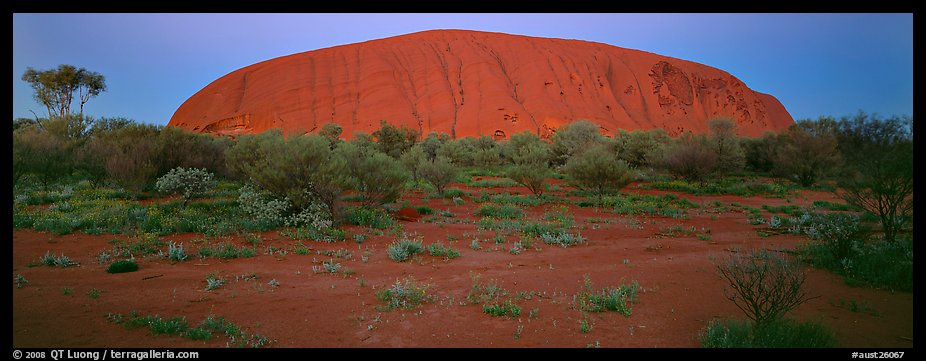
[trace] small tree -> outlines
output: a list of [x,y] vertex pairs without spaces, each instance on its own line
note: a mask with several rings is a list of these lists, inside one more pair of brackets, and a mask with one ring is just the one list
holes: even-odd
[[56,69],[39,71],[30,67],[23,73],[22,80],[30,84],[35,92],[34,97],[40,103],[46,106],[50,120],[68,118],[71,114],[71,106],[76,94],[79,105],[78,117],[83,118],[83,108],[90,98],[94,97],[106,90],[105,79],[103,75],[70,65],[62,64]]
[[417,143],[419,135],[417,131],[408,128],[403,125],[400,129],[389,123],[382,119],[380,129],[373,132],[372,135],[376,140],[376,145],[378,150],[396,159],[397,159],[406,151]]
[[706,140],[703,136],[694,137],[689,133],[685,133],[667,152],[662,162],[665,168],[671,173],[676,176],[691,182],[697,181],[702,182],[708,177],[715,168],[717,161],[717,155],[705,144]]
[[603,142],[605,138],[599,131],[601,127],[598,125],[587,120],[580,120],[564,125],[558,128],[551,138],[553,159],[555,164],[565,164],[568,159],[573,156],[584,151],[594,145]]
[[334,123],[324,123],[322,127],[318,134],[328,140],[330,144],[330,148],[333,150],[338,146],[341,141],[340,137],[343,132],[343,128],[339,125]]
[[661,129],[653,130],[636,130],[628,132],[621,129],[615,137],[615,145],[619,157],[633,167],[638,168],[654,166],[662,158],[666,146],[669,142],[669,138],[665,130]]
[[288,198],[298,212],[318,202],[324,204],[333,217],[338,215],[338,207],[345,183],[346,164],[344,158],[333,156],[328,140],[318,135],[291,135],[285,140],[280,130],[272,130],[256,135],[241,136],[236,144],[226,151],[226,162],[230,169],[249,178],[261,188],[269,191],[279,198]]
[[66,139],[60,138],[33,127],[25,127],[13,133],[13,152],[14,182],[18,181],[24,173],[32,174],[38,178],[46,190],[50,183],[57,180],[70,175],[73,168],[73,163],[71,151],[71,143]]
[[774,167],[776,173],[805,187],[812,186],[821,177],[826,175],[838,166],[840,160],[836,138],[831,134],[813,134],[804,130],[800,125],[794,125],[784,133],[781,147],[775,156]]
[[851,119],[841,119],[838,131],[839,146],[847,167],[839,183],[842,190],[840,194],[847,202],[879,216],[885,240],[894,241],[898,232],[911,220],[913,208],[913,150],[912,117],[895,117],[883,119],[860,113]]
[[583,189],[594,191],[600,199],[605,193],[620,190],[634,180],[633,172],[627,163],[619,159],[614,153],[609,150],[607,145],[600,144],[571,157],[564,166],[564,170],[574,184]]
[[465,166],[474,164],[474,154],[475,150],[467,139],[470,138],[462,138],[445,142],[438,150],[436,154],[439,157],[445,157],[454,164],[460,166]]
[[449,136],[444,133],[430,132],[428,135],[419,145],[429,161],[433,161],[437,156],[438,150],[449,140]]
[[750,138],[746,137],[740,139],[740,146],[744,152],[744,164],[746,169],[754,172],[769,173],[774,169],[780,146],[780,139],[779,135],[770,131],[765,131],[762,136],[755,138]]
[[180,194],[185,204],[191,199],[198,197],[205,193],[214,186],[214,175],[203,169],[177,167],[158,179],[156,183],[156,187],[159,192],[176,194]]
[[780,319],[787,313],[812,298],[807,296],[803,289],[806,277],[799,264],[780,255],[774,254],[765,250],[753,250],[749,252],[737,253],[716,265],[721,277],[729,284],[725,291],[725,296],[730,300],[753,321],[755,328],[759,328],[772,321]]
[[529,131],[525,131],[521,133],[513,134],[508,142],[503,145],[502,150],[503,154],[511,164],[507,172],[508,177],[531,190],[536,195],[541,195],[545,181],[550,175],[549,164],[553,157],[553,153],[550,144],[541,140],[539,136]]
[[428,160],[427,156],[420,143],[403,153],[399,160],[400,164],[411,174],[413,180],[417,182],[420,176],[419,166]]
[[709,120],[709,126],[711,135],[709,140],[712,148],[716,155],[716,170],[721,178],[731,173],[742,169],[744,161],[744,154],[740,146],[736,133],[736,123],[730,118],[722,117]]
[[385,154],[375,150],[365,150],[353,144],[346,143],[339,146],[335,151],[336,156],[340,157],[346,165],[346,171],[348,176],[346,184],[358,191],[363,198],[363,204],[372,207],[392,202],[399,198],[405,182],[409,175],[397,160]]
[[513,155],[512,164],[508,169],[507,176],[521,185],[526,187],[535,195],[539,197],[543,194],[544,189],[544,185],[551,172],[549,166],[552,155],[549,145],[543,142],[538,140],[524,145],[520,150]]
[[454,181],[457,173],[457,169],[447,157],[439,156],[432,162],[422,158],[422,163],[418,165],[418,170],[421,177],[433,186],[434,186],[438,194],[442,195],[447,185]]

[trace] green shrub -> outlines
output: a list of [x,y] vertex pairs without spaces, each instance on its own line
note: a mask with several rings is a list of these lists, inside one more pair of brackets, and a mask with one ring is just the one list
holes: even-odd
[[372,137],[376,139],[376,149],[392,158],[397,159],[405,152],[415,145],[420,135],[418,132],[403,125],[400,128],[393,125],[384,120],[380,120],[380,129],[371,133]]
[[377,208],[373,209],[364,207],[355,207],[348,213],[347,220],[350,224],[365,226],[378,229],[387,229],[391,227],[395,224],[395,221],[385,210]]
[[175,262],[181,262],[187,259],[188,257],[184,250],[182,243],[178,245],[171,241],[169,242],[168,255],[168,259]]
[[574,235],[563,230],[556,232],[541,233],[540,238],[546,244],[553,244],[562,246],[564,248],[584,243],[586,242],[586,238],[583,237],[578,233]]
[[413,278],[407,278],[402,281],[397,280],[391,287],[382,290],[376,293],[377,298],[386,304],[376,308],[383,311],[388,311],[399,308],[402,309],[411,309],[422,303],[431,302],[433,297],[427,294],[428,285],[418,285]]
[[427,206],[417,206],[415,207],[414,207],[419,214],[424,215],[428,215],[433,214],[434,210]]
[[543,141],[535,134],[526,131],[522,133],[512,135],[511,139],[503,149],[506,156],[510,161],[512,165],[507,169],[506,176],[526,187],[534,194],[539,196],[543,193],[545,181],[551,174],[549,164],[553,157],[550,144]]
[[356,190],[362,197],[364,206],[373,207],[393,202],[399,198],[409,175],[396,159],[385,154],[371,149],[366,150],[352,143],[346,143],[340,145],[335,151],[335,155],[340,158],[347,166],[345,170],[347,177],[345,184]]
[[462,256],[459,252],[451,248],[445,246],[440,242],[435,242],[428,246],[428,251],[431,256],[444,257],[451,259],[456,258]]
[[515,206],[507,205],[486,204],[480,207],[474,215],[485,217],[491,217],[501,219],[518,219],[523,217],[523,210]]
[[597,145],[605,143],[606,139],[600,132],[601,126],[587,120],[577,120],[577,121],[564,125],[558,128],[551,138],[552,144],[552,155],[555,163],[561,165],[566,163],[568,159],[581,153]]
[[130,260],[122,260],[111,263],[107,269],[107,273],[121,273],[134,272],[138,270],[139,266],[134,261]]
[[815,267],[826,269],[842,276],[847,284],[854,286],[867,286],[877,288],[913,292],[913,240],[909,239],[899,239],[893,242],[887,241],[868,243],[861,242],[854,244],[855,250],[846,258],[835,258],[829,247],[821,243],[810,243],[799,248],[800,255]]
[[387,251],[389,258],[397,262],[403,262],[412,256],[423,251],[422,241],[419,239],[409,239],[407,234],[403,234],[402,239],[392,243],[388,246]]
[[631,304],[636,302],[636,295],[639,285],[635,280],[629,285],[622,285],[616,288],[608,288],[602,289],[596,292],[592,290],[592,283],[589,276],[585,274],[584,278],[583,287],[578,294],[574,296],[574,304],[579,311],[588,312],[598,312],[615,311],[629,317],[632,312],[632,308]]
[[328,216],[323,218],[331,219],[331,215],[338,214],[338,207],[346,179],[346,162],[340,157],[334,156],[327,138],[316,135],[300,136],[292,135],[284,139],[281,130],[271,130],[260,134],[240,136],[234,146],[226,150],[226,162],[232,171],[249,179],[262,189],[269,191],[275,199],[286,199],[293,205],[293,214],[316,203],[324,204]]
[[597,145],[583,152],[570,157],[563,168],[573,184],[582,189],[593,191],[600,197],[606,193],[618,191],[634,180],[633,170],[624,161],[620,159],[604,145]]
[[[426,159],[422,159],[422,163],[418,165],[419,176],[429,183],[436,189],[437,193],[446,196],[445,192],[445,187],[454,181],[457,175],[457,169],[453,164],[450,159],[442,156],[439,156],[432,161]],[[452,195],[452,197],[459,195]]]
[[239,248],[233,244],[224,242],[222,243],[202,246],[197,249],[197,253],[203,258],[212,257],[222,259],[247,258],[256,256],[256,251],[252,248],[243,247]]
[[504,316],[513,318],[518,316],[523,308],[513,303],[509,300],[506,300],[503,304],[499,304],[483,305],[483,312],[497,317],[500,316]]
[[708,348],[827,348],[836,346],[836,336],[821,324],[814,322],[801,322],[789,319],[779,319],[770,322],[763,327],[756,329],[749,321],[731,320],[713,320],[701,333],[701,346]]

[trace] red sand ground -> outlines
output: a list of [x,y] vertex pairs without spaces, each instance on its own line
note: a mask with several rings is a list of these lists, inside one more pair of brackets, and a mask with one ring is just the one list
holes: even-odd
[[232,72],[212,82],[183,103],[167,124],[198,132],[235,135],[281,128],[287,133],[297,130],[316,132],[325,122],[342,125],[346,139],[359,130],[369,134],[380,127],[380,119],[426,133],[437,131],[457,137],[487,135],[502,139],[527,130],[545,137],[565,123],[585,118],[600,125],[604,134],[612,135],[619,129],[664,129],[674,135],[686,130],[705,134],[709,118],[726,115],[736,121],[740,135],[752,136],[789,127],[794,119],[774,96],[753,91],[740,80],[725,71],[694,62],[600,43],[461,30],[434,30],[293,54],[257,63]]
[[[698,332],[713,318],[744,318],[738,309],[723,297],[724,282],[717,276],[709,257],[723,257],[736,248],[792,249],[803,239],[787,235],[759,237],[742,212],[712,213],[691,209],[689,221],[664,217],[627,217],[596,209],[568,206],[588,244],[566,249],[535,242],[535,247],[514,255],[507,252],[517,238],[513,236],[496,251],[491,232],[485,232],[482,251],[468,248],[476,229],[475,224],[402,223],[406,231],[424,236],[424,246],[439,240],[461,252],[462,257],[448,261],[425,254],[403,264],[388,259],[386,248],[393,236],[370,236],[359,246],[349,236],[364,229],[348,226],[348,240],[340,243],[303,242],[313,249],[310,255],[297,255],[292,249],[294,242],[273,232],[264,233],[258,257],[231,260],[197,259],[175,264],[153,256],[139,260],[139,272],[109,275],[95,259],[111,239],[126,239],[125,235],[55,235],[29,230],[13,230],[13,275],[23,274],[30,283],[22,289],[13,288],[13,347],[225,347],[225,338],[216,338],[206,343],[175,337],[150,335],[147,329],[128,330],[106,320],[107,313],[126,313],[137,309],[141,315],[184,316],[194,325],[210,314],[221,315],[250,331],[265,335],[275,341],[271,347],[581,347],[598,342],[603,347],[698,347]],[[799,307],[792,316],[820,321],[836,332],[841,347],[913,347],[913,294],[845,286],[841,278],[826,271],[809,269],[806,290],[816,298]],[[571,307],[572,296],[580,289],[584,274],[590,275],[596,289],[637,280],[642,287],[630,318],[614,313],[590,314],[591,332],[579,332],[580,313]],[[533,299],[517,302],[524,308],[519,318],[490,317],[476,305],[462,305],[472,284],[470,274],[479,273],[483,281],[494,280],[514,294],[535,291]],[[409,275],[428,285],[436,301],[411,310],[377,311],[375,292]],[[357,272],[351,276],[313,274],[311,266],[329,258],[315,254],[315,250],[335,250],[343,248],[352,251],[353,259],[339,262]],[[405,196],[415,205],[429,205],[437,214],[446,209],[456,214],[455,218],[476,221],[474,201],[458,206],[444,199],[426,199],[419,193]],[[680,195],[705,206],[715,200],[753,206],[786,204],[786,199]],[[695,237],[659,238],[661,228],[675,225],[710,228],[712,239],[706,242]],[[47,251],[65,253],[81,265],[67,268],[27,267]],[[230,282],[219,290],[204,291],[205,277],[212,272],[224,276]],[[830,193],[806,192],[791,199],[794,204],[808,204],[820,199],[834,200]],[[853,301],[869,305],[878,315],[850,311],[839,303]],[[196,233],[163,237],[192,247]],[[531,219],[540,219],[548,206],[524,208]],[[289,248],[286,256],[264,254],[267,245]],[[255,273],[259,279],[234,281],[235,276]],[[103,291],[97,300],[86,295],[93,288]],[[531,320],[527,315],[532,308],[539,308],[539,316]],[[366,247],[372,252],[367,263],[360,259]],[[273,278],[281,284],[273,290],[266,283]],[[600,218],[608,223],[588,223],[588,218]],[[228,239],[243,245],[243,238],[235,236]],[[514,336],[519,326],[524,326],[519,339]],[[66,286],[74,291],[70,296],[62,293]],[[524,192],[524,188],[508,188],[509,192]],[[627,190],[631,192],[662,193],[658,191]]]

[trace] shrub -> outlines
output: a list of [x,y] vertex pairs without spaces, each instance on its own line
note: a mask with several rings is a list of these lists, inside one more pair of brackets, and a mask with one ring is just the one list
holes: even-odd
[[422,241],[418,239],[413,240],[408,238],[407,234],[403,234],[402,239],[394,242],[388,246],[387,251],[389,258],[397,262],[404,262],[410,257],[423,251]]
[[823,348],[834,347],[836,343],[835,335],[821,324],[813,322],[803,322],[787,319],[772,320],[761,328],[754,328],[749,322],[733,320],[713,320],[701,333],[701,346],[708,348]]
[[166,193],[180,194],[184,201],[200,196],[210,189],[214,186],[214,175],[203,169],[187,168],[177,167],[158,179],[156,183],[156,187],[159,192]]
[[221,278],[217,277],[213,274],[211,274],[207,276],[206,280],[207,286],[206,284],[205,290],[208,291],[214,290],[220,288],[225,284],[225,280]]
[[513,318],[518,316],[523,308],[513,303],[509,300],[507,300],[502,304],[496,304],[498,303],[483,306],[483,312],[497,317],[500,316],[504,316]]
[[836,168],[841,160],[835,136],[831,133],[819,134],[814,134],[804,130],[799,123],[790,127],[782,136],[782,141],[774,161],[776,174],[799,184],[804,187],[809,187],[813,185],[822,177],[827,175]]
[[428,251],[431,256],[444,257],[451,259],[456,258],[462,256],[459,252],[451,248],[446,247],[440,242],[435,242],[428,246]]
[[736,135],[737,127],[736,123],[733,119],[726,117],[717,117],[709,120],[710,138],[709,138],[711,146],[717,157],[717,161],[715,170],[719,174],[721,178],[731,173],[742,169],[745,158],[743,151]]
[[884,120],[861,113],[852,119],[843,119],[838,125],[839,148],[847,166],[846,175],[840,178],[841,196],[848,204],[862,208],[879,217],[885,240],[893,241],[899,232],[912,220],[913,204],[913,150],[912,117],[895,117]]
[[560,230],[558,231],[541,233],[540,236],[541,240],[546,244],[553,244],[562,246],[564,248],[580,244],[585,243],[587,239],[578,234],[573,235],[564,230]]
[[335,123],[324,123],[318,133],[318,134],[328,140],[332,150],[338,147],[341,142],[340,136],[343,132],[343,128],[339,125]]
[[160,162],[159,158],[162,151],[162,146],[158,139],[160,128],[156,126],[152,126],[141,124],[133,124],[116,131],[106,138],[112,145],[112,152],[106,160],[105,167],[108,177],[124,188],[137,192],[147,188],[155,179],[159,173],[158,166]]
[[111,263],[107,269],[107,273],[121,273],[134,272],[138,270],[139,266],[132,260],[122,260]]
[[14,184],[25,174],[32,174],[38,177],[42,184],[44,189],[47,189],[49,184],[70,175],[73,168],[73,160],[71,155],[72,145],[68,140],[57,137],[45,131],[41,131],[36,127],[29,126],[13,132],[13,176]]
[[848,257],[856,244],[863,243],[866,237],[867,231],[860,222],[858,215],[842,213],[811,214],[810,220],[803,223],[810,223],[809,227],[805,228],[804,232],[813,239],[822,242],[832,254],[835,259],[841,260]]
[[399,308],[404,309],[411,309],[420,304],[432,301],[432,296],[427,295],[428,285],[421,286],[417,284],[413,278],[407,278],[403,281],[396,280],[392,287],[381,290],[376,295],[378,299],[386,303],[385,305],[376,308],[385,311],[387,311]]
[[355,225],[366,226],[378,229],[387,229],[393,226],[395,223],[394,219],[385,211],[379,208],[373,209],[362,207],[355,207],[348,213],[347,220],[348,222]]
[[169,242],[168,255],[168,259],[175,262],[181,262],[185,260],[189,257],[185,252],[182,243],[178,245],[172,241]]
[[285,215],[291,205],[287,199],[274,199],[271,193],[249,184],[247,184],[240,188],[238,202],[240,209],[260,224],[264,225],[266,229],[270,229],[275,228],[283,224]]
[[605,137],[600,132],[601,126],[586,120],[580,120],[564,125],[558,128],[551,138],[552,144],[552,153],[555,164],[564,164],[571,158],[605,141]]
[[401,154],[408,150],[416,144],[419,136],[417,131],[410,129],[403,125],[401,128],[396,127],[381,119],[380,124],[380,128],[372,133],[372,137],[376,139],[376,148],[381,152],[395,159],[399,158]]
[[451,163],[450,159],[443,156],[437,156],[434,161],[429,161],[425,160],[418,165],[419,176],[436,188],[438,194],[443,194],[447,185],[454,181],[457,175],[457,168]]
[[545,181],[550,175],[549,164],[553,157],[550,145],[542,140],[535,134],[525,131],[525,132],[512,135],[511,139],[503,148],[504,154],[512,164],[508,169],[506,175],[518,183],[528,188],[533,194],[538,195],[543,194]]
[[633,181],[633,174],[631,169],[624,161],[619,159],[603,145],[598,145],[570,158],[565,165],[564,170],[574,184],[582,189],[594,191],[600,197],[609,192],[620,190],[628,184]]
[[744,154],[744,165],[746,169],[755,172],[764,173],[768,173],[772,171],[776,164],[777,154],[781,143],[779,135],[770,131],[766,131],[759,137],[755,138],[745,137],[740,139],[740,146],[743,150]]
[[17,275],[14,279],[17,288],[22,288],[27,284],[30,282],[21,274],[17,274]]
[[475,150],[470,142],[466,140],[471,138],[463,138],[461,139],[455,139],[444,142],[438,150],[436,154],[437,157],[443,157],[447,159],[455,165],[460,166],[470,165],[474,164],[474,156]]
[[629,132],[622,129],[615,135],[615,146],[617,150],[618,157],[626,162],[632,167],[636,168],[651,167],[657,163],[663,156],[667,144],[669,144],[669,138],[665,130],[661,129],[647,130],[634,130]]
[[668,150],[662,162],[664,167],[675,176],[693,182],[703,182],[714,170],[718,162],[717,155],[706,143],[707,141],[703,135],[695,137],[686,132],[683,136],[676,140],[676,144]]
[[324,204],[330,218],[338,213],[338,206],[345,182],[345,161],[340,157],[333,156],[329,141],[323,137],[316,135],[303,136],[291,135],[285,140],[280,130],[272,130],[256,135],[247,135],[239,137],[237,143],[226,151],[226,162],[231,170],[251,179],[260,188],[269,191],[277,199],[289,199],[296,213],[314,203]]
[[574,304],[580,311],[589,312],[596,312],[615,311],[629,317],[632,312],[632,308],[631,304],[636,302],[636,295],[639,285],[635,280],[629,285],[622,285],[616,288],[608,288],[602,289],[596,292],[592,290],[592,283],[589,276],[585,274],[584,278],[583,287],[578,294],[574,296]]
[[828,247],[821,243],[811,243],[799,248],[799,253],[815,267],[827,269],[842,276],[847,284],[854,286],[859,285],[909,292],[913,291],[913,250],[912,239],[899,239],[893,242],[889,241],[870,243],[857,242],[853,246],[853,251],[845,258],[836,258]]
[[515,206],[509,205],[486,204],[480,207],[474,215],[485,217],[490,217],[502,219],[518,219],[523,217],[523,210]]
[[356,190],[362,197],[364,205],[371,207],[393,202],[399,198],[409,175],[395,158],[374,150],[365,150],[352,143],[341,144],[334,153],[347,165],[346,170],[348,177],[345,184]]
[[803,289],[806,277],[799,264],[784,257],[765,250],[753,250],[747,253],[738,253],[716,265],[721,276],[729,284],[724,295],[731,301],[752,320],[756,327],[760,327],[769,322],[780,319],[788,312],[794,309],[811,298],[807,296]]
[[413,180],[417,182],[419,178],[421,178],[419,167],[425,162],[429,161],[428,157],[425,151],[423,149],[421,144],[414,146],[400,156],[399,162],[404,168],[411,175]]

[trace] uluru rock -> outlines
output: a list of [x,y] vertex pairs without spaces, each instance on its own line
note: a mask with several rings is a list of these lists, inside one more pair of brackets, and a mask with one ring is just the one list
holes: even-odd
[[434,30],[293,54],[257,63],[232,72],[212,82],[183,103],[167,124],[197,132],[234,135],[259,132],[280,127],[284,132],[320,130],[324,123],[337,123],[344,129],[343,138],[359,131],[371,133],[380,127],[380,120],[418,130],[422,135],[435,130],[455,137],[489,135],[501,139],[526,130],[548,137],[559,126],[582,118],[600,124],[603,134],[612,134],[620,129],[629,130],[663,128],[672,136],[687,130],[697,133],[708,132],[707,119],[727,115],[738,123],[739,135],[756,136],[767,130],[778,131],[794,123],[792,117],[775,97],[752,90],[731,74],[702,64],[641,51],[592,42],[457,30]]

